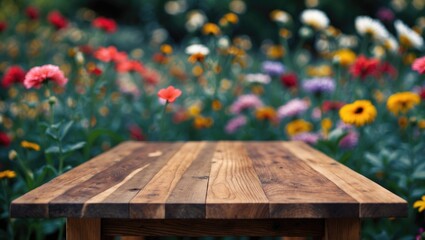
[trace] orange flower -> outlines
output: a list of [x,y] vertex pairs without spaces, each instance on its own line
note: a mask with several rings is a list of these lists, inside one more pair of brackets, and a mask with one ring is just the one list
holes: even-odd
[[174,86],[170,86],[167,88],[161,89],[159,90],[157,96],[165,100],[169,103],[171,103],[173,102],[181,95],[182,91],[173,87]]

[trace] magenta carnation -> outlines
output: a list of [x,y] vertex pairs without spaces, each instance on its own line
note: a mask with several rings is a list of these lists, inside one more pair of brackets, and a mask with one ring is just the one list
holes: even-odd
[[226,133],[231,134],[236,132],[239,128],[243,126],[247,123],[247,119],[245,116],[241,115],[229,120],[225,128]]
[[64,86],[68,81],[67,77],[66,79],[64,75],[64,73],[58,68],[60,67],[53,65],[49,64],[47,65],[39,66],[31,68],[29,71],[26,75],[23,83],[26,88],[29,89],[34,87],[35,88],[39,88],[43,85],[42,84],[48,81],[52,81],[61,86]]
[[309,106],[307,102],[307,101],[301,99],[295,98],[278,108],[277,113],[279,119],[281,120],[288,117],[292,117],[297,116],[303,113],[307,110]]
[[246,94],[248,95],[243,95],[239,96],[237,100],[230,106],[230,112],[234,114],[238,114],[242,112],[244,110],[254,108],[254,109],[259,107],[263,106],[263,103],[259,97],[253,94]]
[[416,71],[421,74],[424,74],[425,72],[425,56],[423,57],[422,57],[415,59],[412,65],[412,70]]

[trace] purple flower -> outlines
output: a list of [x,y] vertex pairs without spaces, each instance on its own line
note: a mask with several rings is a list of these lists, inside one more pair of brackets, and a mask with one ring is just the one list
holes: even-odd
[[267,74],[271,76],[279,76],[285,72],[285,68],[283,64],[279,62],[273,61],[264,61],[262,64],[262,71]]
[[316,144],[320,137],[318,134],[309,132],[305,132],[296,135],[291,138],[291,140],[298,141],[302,141],[306,143],[311,144],[311,145]]
[[237,100],[230,106],[230,112],[234,114],[238,114],[242,112],[242,111],[246,109],[255,108],[263,106],[263,104],[259,97],[253,94],[246,94],[248,95],[243,95],[239,96]]
[[241,127],[245,125],[247,121],[247,119],[245,116],[241,115],[240,115],[236,117],[235,117],[230,120],[229,121],[225,127],[225,129],[226,133],[231,134],[235,132]]
[[292,100],[291,100],[284,105],[278,108],[277,113],[278,117],[280,120],[288,117],[291,117],[299,115],[305,112],[308,108],[309,107],[307,101],[296,98]]
[[347,135],[343,137],[339,143],[339,147],[340,147],[343,149],[352,149],[358,144],[359,136],[357,132],[353,130],[350,130]]
[[315,94],[330,93],[334,91],[335,89],[335,84],[333,80],[333,79],[324,77],[326,78],[315,78],[308,80],[304,81],[303,86],[304,91]]

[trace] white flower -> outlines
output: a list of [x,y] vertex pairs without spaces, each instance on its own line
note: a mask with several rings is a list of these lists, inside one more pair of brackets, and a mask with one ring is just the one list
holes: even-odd
[[209,54],[210,51],[209,50],[207,47],[201,44],[193,44],[189,46],[185,49],[186,54],[191,55],[197,54],[201,54],[205,56]]
[[315,9],[306,9],[308,10],[304,10],[301,14],[301,20],[304,24],[308,25],[317,30],[321,30],[324,29],[329,26],[329,20],[325,13],[319,10]]
[[271,19],[274,21],[279,22],[283,24],[286,24],[290,22],[291,21],[291,17],[287,12],[280,10],[275,10],[271,12]]
[[410,28],[401,21],[396,19],[395,24],[395,28],[398,34],[399,40],[401,44],[409,47],[413,47],[417,49],[421,49],[423,46],[423,38],[417,33]]
[[382,23],[377,20],[371,18],[367,16],[358,16],[355,20],[355,27],[358,33],[363,36],[367,35],[371,35],[373,39],[382,41],[386,39],[389,35],[388,31],[387,30],[382,24]]
[[192,32],[203,26],[207,19],[204,13],[198,10],[192,10],[187,14],[187,18],[186,27],[188,31]]
[[270,83],[271,80],[269,75],[260,73],[256,73],[258,74],[249,74],[245,75],[245,80],[250,83],[257,83],[266,84]]

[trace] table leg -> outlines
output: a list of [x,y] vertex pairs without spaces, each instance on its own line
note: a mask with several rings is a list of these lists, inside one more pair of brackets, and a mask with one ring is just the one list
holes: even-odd
[[325,230],[325,235],[324,239],[327,240],[337,240],[341,239],[348,240],[359,240],[361,235],[360,232],[361,227],[360,220],[361,219],[326,219]]
[[66,239],[69,240],[100,240],[101,238],[101,220],[98,218],[67,218],[66,227]]

